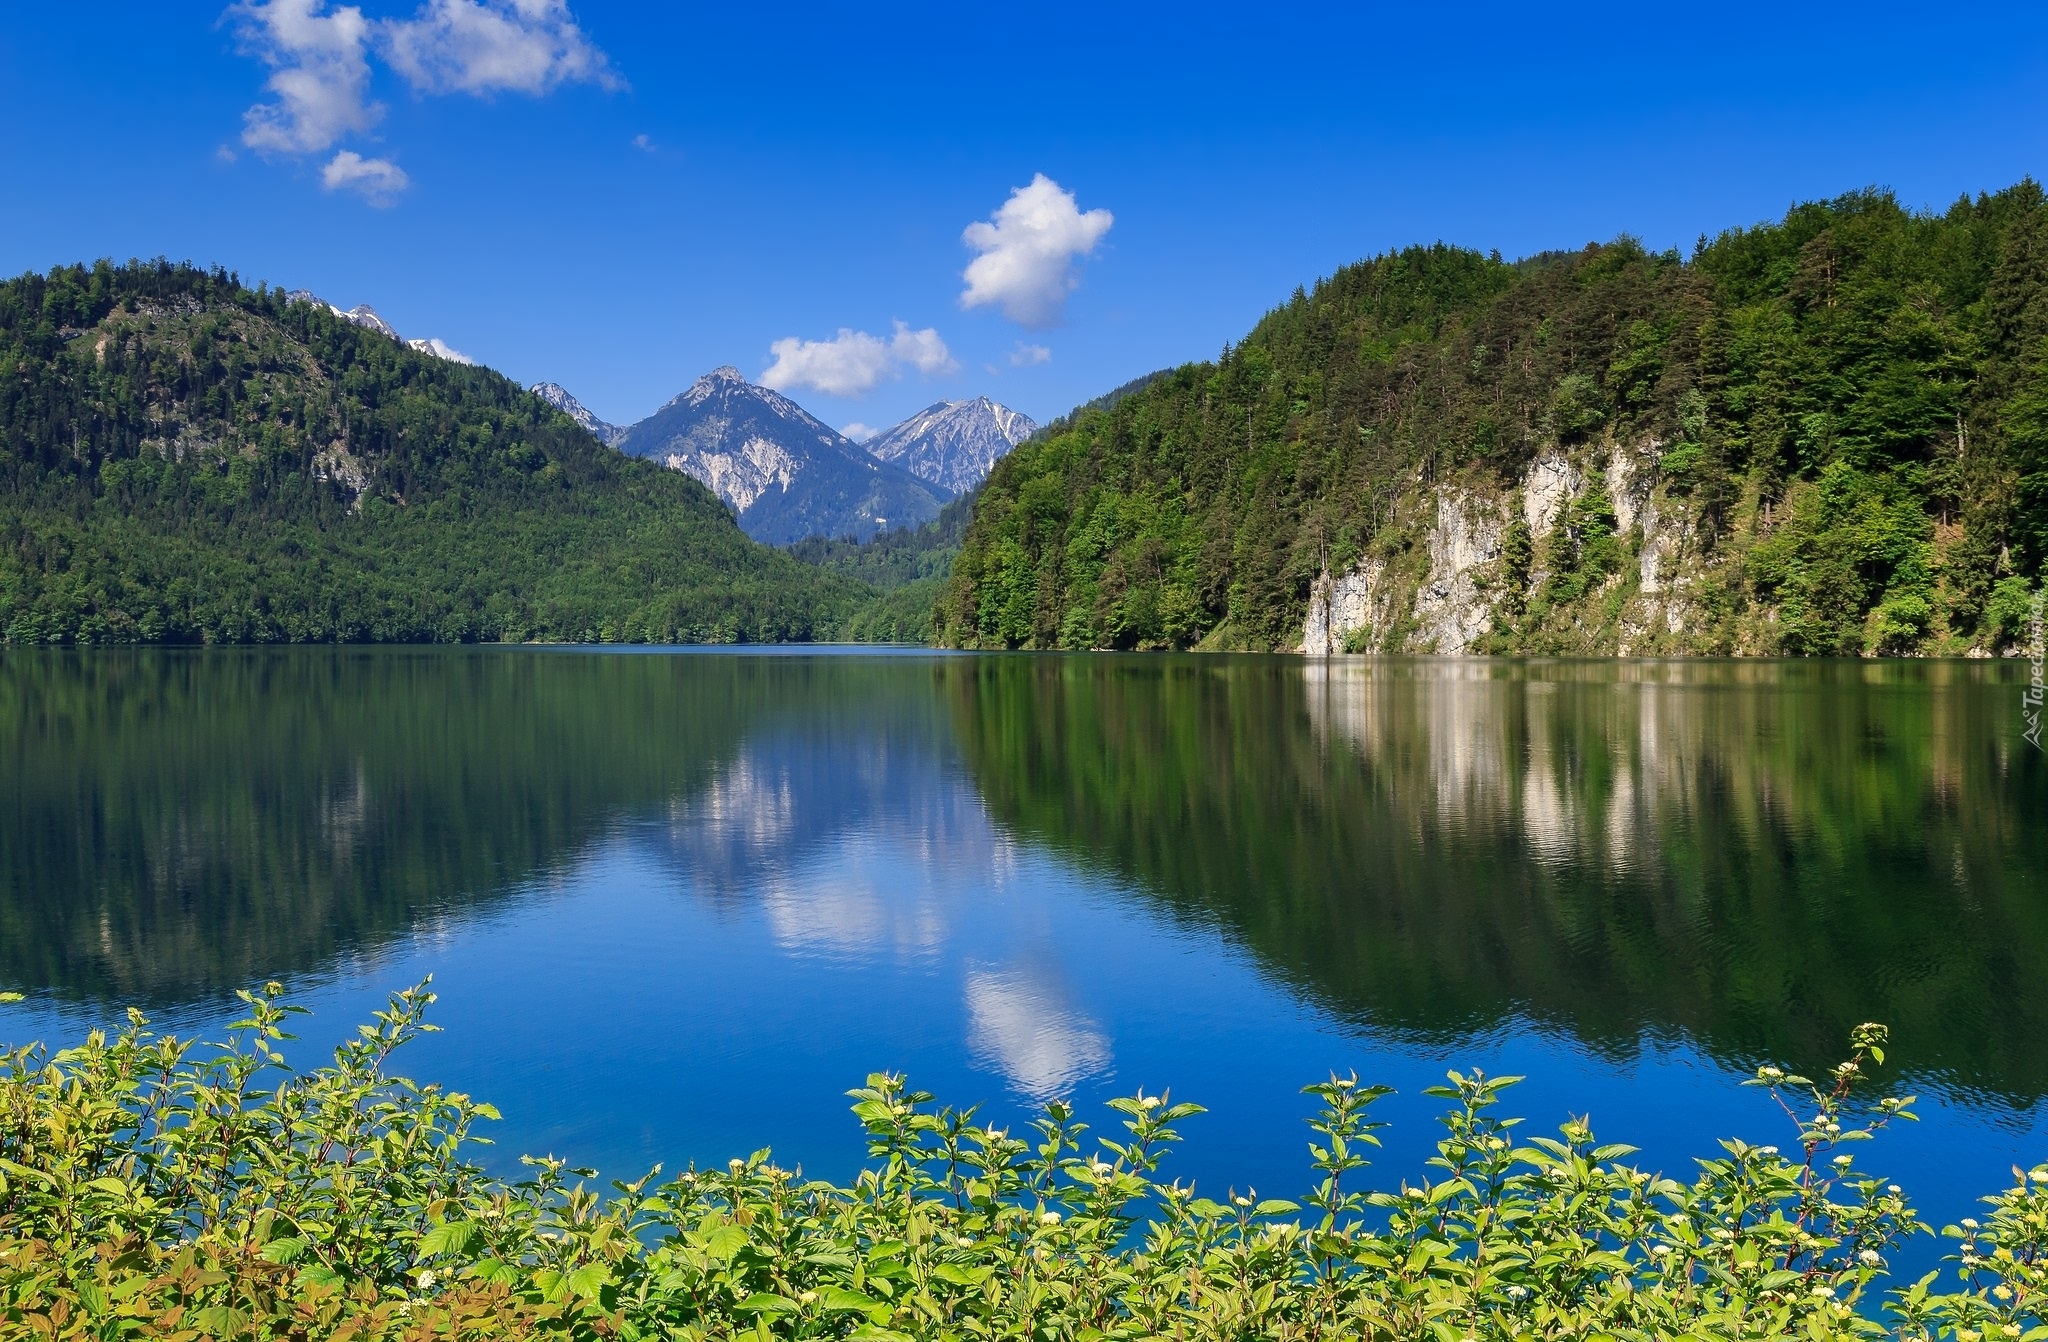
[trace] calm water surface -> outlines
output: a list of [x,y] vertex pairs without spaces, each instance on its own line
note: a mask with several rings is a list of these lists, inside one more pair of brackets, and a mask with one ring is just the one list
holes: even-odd
[[494,1160],[545,1149],[620,1175],[772,1147],[817,1174],[845,1176],[862,1152],[841,1092],[886,1067],[949,1099],[1012,1114],[1059,1095],[1089,1103],[1144,1087],[1206,1104],[1172,1173],[1279,1196],[1306,1188],[1300,1085],[1339,1069],[1400,1087],[1380,1178],[1420,1177],[1436,1104],[1417,1093],[1453,1065],[1529,1075],[1514,1098],[1540,1129],[1579,1114],[1675,1174],[1724,1135],[1785,1142],[1784,1119],[1739,1077],[1763,1059],[1821,1067],[1859,1020],[1892,1024],[1894,1076],[1927,1116],[1861,1156],[1952,1219],[2015,1164],[2048,1156],[2048,761],[2019,738],[2019,667],[1981,664],[1719,664],[805,653],[299,650],[279,652],[0,653],[0,985],[31,995],[0,1018],[0,1039],[65,1038],[135,1002],[178,1031],[218,1029],[237,986],[278,977],[314,1009],[300,1054],[310,1061],[393,989],[433,974],[444,1032],[415,1045],[406,1068],[492,1100],[505,1112]]

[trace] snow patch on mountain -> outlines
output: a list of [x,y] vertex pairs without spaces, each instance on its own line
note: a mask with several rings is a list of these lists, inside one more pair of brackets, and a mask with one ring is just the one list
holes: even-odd
[[701,480],[735,511],[743,531],[769,544],[788,544],[812,535],[865,537],[896,526],[918,524],[936,515],[947,494],[901,468],[875,460],[846,438],[779,393],[748,381],[735,367],[722,366],[701,377],[647,418],[625,429],[615,444],[622,452],[654,460]]
[[877,459],[900,465],[915,475],[955,494],[966,493],[980,484],[998,459],[1038,430],[1037,422],[984,396],[969,400],[938,402],[864,444],[867,451]]
[[572,394],[558,384],[551,382],[539,382],[528,388],[529,392],[567,415],[581,427],[609,446],[617,446],[627,431],[625,427],[612,424],[602,420],[589,410]]
[[301,289],[288,291],[285,296],[287,302],[303,302],[324,308],[340,319],[358,327],[375,332],[419,352],[451,362],[474,366],[479,362],[437,338],[405,339],[367,303],[347,310],[326,301],[310,291]]

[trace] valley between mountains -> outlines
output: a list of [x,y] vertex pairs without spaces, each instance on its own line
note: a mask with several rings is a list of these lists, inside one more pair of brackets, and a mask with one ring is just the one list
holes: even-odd
[[1219,358],[1142,377],[1044,427],[984,396],[939,402],[861,444],[731,367],[715,368],[635,424],[608,424],[553,382],[521,388],[437,338],[406,340],[375,312],[168,261],[65,267],[0,283],[0,637],[9,643],[905,640],[979,648],[1211,649],[1613,655],[2012,655],[2030,636],[2048,544],[2048,202],[2030,180],[1926,213],[1873,190],[1797,207],[1779,221],[1722,231],[1687,258],[1620,240],[1516,260],[1438,244],[1373,257],[1300,289]]

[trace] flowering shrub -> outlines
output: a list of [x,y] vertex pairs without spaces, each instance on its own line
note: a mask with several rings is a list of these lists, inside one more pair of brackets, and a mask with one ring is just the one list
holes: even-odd
[[1547,1137],[1522,1137],[1499,1105],[1513,1078],[1450,1074],[1443,1133],[1427,1182],[1371,1192],[1359,1182],[1381,1125],[1370,1116],[1385,1091],[1343,1076],[1313,1086],[1312,1190],[1298,1202],[1208,1197],[1160,1175],[1162,1160],[1196,1106],[1145,1094],[1111,1102],[1114,1131],[1095,1136],[1066,1103],[1016,1133],[984,1125],[885,1074],[852,1093],[872,1160],[848,1188],[803,1179],[760,1152],[726,1166],[590,1189],[594,1173],[531,1157],[521,1182],[494,1179],[466,1157],[489,1105],[386,1073],[393,1052],[428,1026],[426,986],[400,994],[318,1071],[292,1072],[280,1052],[294,1008],[269,984],[219,1047],[155,1035],[137,1012],[124,1030],[51,1055],[37,1045],[0,1054],[0,1336],[58,1339],[937,1338],[1112,1339],[1953,1337],[1962,1341],[2047,1338],[2048,1167],[2031,1172],[1947,1234],[1959,1240],[1951,1274],[1894,1284],[1886,1266],[1903,1241],[1927,1231],[1898,1187],[1858,1171],[1850,1147],[1912,1112],[1910,1099],[1863,1099],[1867,1070],[1883,1062],[1883,1027],[1859,1027],[1848,1060],[1817,1082],[1766,1067],[1750,1082],[1776,1095],[1797,1131],[1787,1151],[1731,1141],[1687,1183],[1640,1171],[1578,1121]]

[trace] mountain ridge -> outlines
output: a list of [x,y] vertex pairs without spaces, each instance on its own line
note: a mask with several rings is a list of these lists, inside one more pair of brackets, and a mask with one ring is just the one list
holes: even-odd
[[879,460],[895,463],[954,495],[972,492],[999,459],[1038,430],[1039,425],[1024,414],[1003,406],[985,395],[963,400],[937,402],[860,445]]
[[750,382],[728,364],[705,374],[646,418],[625,429],[615,444],[622,453],[653,460],[701,480],[732,508],[745,532],[763,543],[785,545],[813,536],[868,536],[900,526],[916,526],[936,516],[949,494],[898,467],[878,460],[782,394]]
[[0,397],[0,641],[11,643],[164,643],[799,640],[834,636],[867,590],[748,540],[700,483],[621,456],[496,372],[420,353],[346,313],[244,286],[231,273],[166,263],[100,263],[0,281],[0,364],[24,394]]
[[2048,557],[2048,205],[2032,180],[1931,213],[1910,212],[1879,190],[1796,206],[1780,221],[1722,232],[1687,259],[1620,241],[1515,261],[1441,244],[1385,253],[1298,290],[1218,360],[1176,368],[1064,419],[998,462],[981,491],[936,616],[937,638],[953,646],[995,648],[1174,648],[1570,655],[1997,655],[2018,645]]

